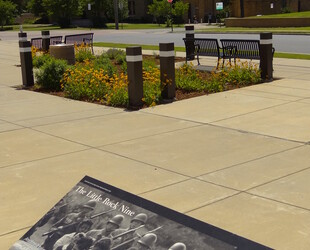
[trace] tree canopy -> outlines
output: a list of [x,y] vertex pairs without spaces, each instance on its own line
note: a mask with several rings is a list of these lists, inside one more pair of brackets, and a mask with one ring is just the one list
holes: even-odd
[[11,1],[5,0],[7,1],[1,0],[0,1],[0,22],[1,28],[3,31],[3,26],[11,23],[16,13],[16,10],[17,6],[13,3]]
[[174,1],[170,4],[167,0],[154,0],[153,3],[148,6],[148,14],[152,15],[159,24],[160,24],[161,20],[166,20],[168,24],[168,22],[172,22],[174,16],[182,19],[183,15],[188,11],[189,5],[188,3],[184,3],[182,0],[178,1]]

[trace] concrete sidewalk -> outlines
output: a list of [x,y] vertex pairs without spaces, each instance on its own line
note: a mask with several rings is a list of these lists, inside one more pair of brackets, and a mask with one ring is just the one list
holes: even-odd
[[[0,41],[0,230],[0,249],[7,249],[17,240],[77,183],[85,174],[239,235],[277,249],[309,249],[310,243],[310,83],[310,61],[274,59],[275,77],[280,79],[272,82],[231,91],[176,102],[134,112],[22,90],[18,90],[12,87],[21,84],[21,74],[19,64],[18,44]],[[214,66],[213,59],[203,62]]]

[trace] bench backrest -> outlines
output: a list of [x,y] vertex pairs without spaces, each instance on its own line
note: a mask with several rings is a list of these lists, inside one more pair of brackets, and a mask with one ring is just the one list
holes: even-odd
[[42,38],[32,38],[31,41],[31,46],[32,46],[38,49],[42,49]]
[[260,59],[260,44],[259,40],[248,40],[228,39],[220,39],[221,42],[223,50],[225,53],[225,48],[230,47],[232,47],[236,49],[234,54],[236,58],[247,59]]
[[206,56],[214,56],[220,58],[220,48],[217,39],[201,38],[183,38],[185,45],[187,53],[189,52],[187,51],[192,51],[194,54]]
[[219,57],[220,55],[220,48],[217,39],[195,38],[194,40],[195,47],[197,51],[195,52],[198,53],[199,55],[208,56],[212,56]]
[[[32,46],[38,49],[42,49],[42,38],[32,38],[31,41],[31,46]],[[62,42],[62,36],[51,36],[50,39],[50,45],[53,45],[58,44]]]
[[72,44],[81,45],[82,43],[86,44],[90,44],[92,47],[93,39],[93,33],[86,33],[84,34],[66,35],[64,39],[64,43],[67,44]]

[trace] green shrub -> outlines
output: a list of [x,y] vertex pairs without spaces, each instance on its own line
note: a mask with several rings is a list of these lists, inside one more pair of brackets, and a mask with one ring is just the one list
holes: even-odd
[[176,70],[176,87],[183,90],[188,91],[202,91],[206,90],[206,83],[207,83],[203,78],[200,72],[194,69],[192,64],[184,64],[183,66]]
[[51,60],[51,56],[48,54],[40,54],[42,55],[37,55],[33,57],[33,67],[35,68],[39,68],[45,64],[48,60]]
[[107,50],[104,54],[110,59],[112,60],[116,58],[116,56],[120,55],[124,56],[122,55],[126,56],[126,55],[125,51],[124,51],[120,49],[113,49],[115,48]]
[[62,82],[63,87],[66,98],[67,97],[74,99],[92,101],[103,103],[113,106],[127,106],[128,102],[128,83],[127,76],[123,74],[118,75],[114,74],[110,77],[104,69],[94,67],[93,62],[87,62],[83,64],[77,64],[73,67],[65,72]]
[[97,57],[94,62],[93,65],[94,68],[97,69],[103,69],[110,77],[114,75],[117,71],[117,69],[113,64],[110,59],[102,55],[98,57]]
[[124,54],[118,54],[115,56],[115,60],[116,64],[120,65],[124,65],[122,64],[126,63],[126,55]]
[[148,106],[154,106],[159,103],[162,98],[161,95],[162,88],[161,84],[160,75],[160,69],[157,67],[153,67],[149,65],[145,68],[143,70],[143,99],[144,103]]
[[64,73],[68,67],[67,62],[63,60],[55,59],[51,57],[51,58],[44,63],[35,74],[37,81],[37,83],[42,89],[52,91],[60,91],[61,89],[61,81]]
[[218,73],[213,72],[212,76],[212,80],[220,85],[224,86],[225,88],[236,87],[242,87],[261,82],[260,73],[260,71],[258,65],[252,62],[236,60],[238,61],[234,64],[226,63],[222,69],[221,71],[217,72]]
[[151,69],[152,71],[152,69],[157,67],[156,62],[155,60],[149,59],[144,59],[142,65],[143,63],[143,70],[147,71]]
[[92,53],[91,49],[88,47],[83,47],[79,49],[76,49],[75,54],[76,63],[77,62],[83,62],[87,60],[93,60],[95,57]]

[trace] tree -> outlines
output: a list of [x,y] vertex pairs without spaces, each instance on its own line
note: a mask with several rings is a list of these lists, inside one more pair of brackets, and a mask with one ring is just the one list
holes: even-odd
[[43,0],[43,5],[44,7],[47,11],[49,16],[51,16],[55,17],[58,23],[62,28],[70,26],[72,17],[82,14],[82,12],[86,4],[83,0]]
[[0,0],[0,22],[2,31],[4,29],[3,26],[11,23],[16,13],[16,5],[10,1],[8,1]]
[[165,0],[154,0],[153,3],[148,6],[148,14],[152,15],[156,20],[156,22],[160,25],[162,19],[166,19],[169,18],[170,8],[170,4]]
[[185,13],[187,13],[189,7],[189,3],[185,3],[182,1],[177,1],[176,3],[175,1],[174,8],[174,14],[178,19],[183,20],[183,17]]
[[[106,25],[106,21],[109,20],[114,20],[114,4],[113,0],[94,0],[90,3],[92,4],[92,8],[90,13],[91,17],[94,27],[105,27]],[[118,0],[118,9],[119,19],[122,20],[126,19],[128,16],[128,1],[126,0]]]
[[167,26],[172,26],[173,21],[174,17],[176,17],[182,20],[185,13],[188,11],[189,5],[188,3],[184,3],[182,0],[180,1],[175,1],[175,3],[171,3],[171,4],[166,0],[154,0],[152,4],[148,6],[148,14],[152,15],[156,20],[157,21],[159,25],[162,19],[165,19],[167,23]]
[[107,7],[108,1],[102,0],[93,0],[91,3],[91,10],[90,14],[92,21],[94,27],[105,27],[106,25],[106,20],[105,9],[106,5]]
[[124,19],[128,18],[129,11],[128,6],[128,0],[118,0],[119,4],[119,11],[118,11],[120,19],[120,22],[123,22]]
[[46,12],[44,7],[43,6],[43,0],[29,0],[27,4],[27,9],[36,16],[41,16],[42,13]]

